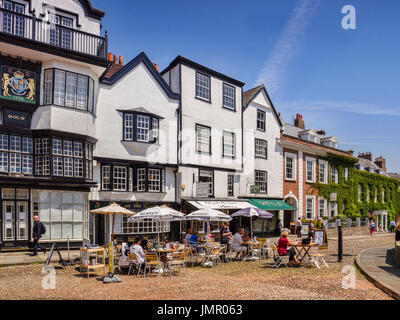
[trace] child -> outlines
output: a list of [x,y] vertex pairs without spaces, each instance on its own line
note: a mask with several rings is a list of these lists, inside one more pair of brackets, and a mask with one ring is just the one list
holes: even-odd
[[375,225],[374,221],[371,221],[370,226],[370,232],[371,236],[373,236],[375,231]]

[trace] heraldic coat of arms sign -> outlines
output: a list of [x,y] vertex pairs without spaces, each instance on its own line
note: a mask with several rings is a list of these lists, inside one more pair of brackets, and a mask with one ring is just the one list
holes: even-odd
[[26,71],[13,68],[9,67],[2,67],[1,73],[2,75],[1,98],[22,102],[29,103],[36,103],[36,97],[35,99],[36,91],[35,82],[36,76],[34,72]]

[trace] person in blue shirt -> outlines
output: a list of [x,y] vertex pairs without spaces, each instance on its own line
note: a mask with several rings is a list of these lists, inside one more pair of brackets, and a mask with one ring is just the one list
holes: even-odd
[[190,246],[196,248],[198,251],[198,247],[200,240],[200,239],[198,235],[198,231],[196,230],[194,230],[190,238]]

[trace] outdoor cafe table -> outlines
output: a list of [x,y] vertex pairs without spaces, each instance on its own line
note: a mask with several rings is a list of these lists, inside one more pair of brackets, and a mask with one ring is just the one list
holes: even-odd
[[292,247],[294,247],[296,251],[296,255],[299,261],[303,263],[307,263],[307,261],[311,260],[311,257],[309,252],[311,248],[318,246],[318,244],[316,243],[312,243],[308,244],[296,243],[298,244],[293,244]]

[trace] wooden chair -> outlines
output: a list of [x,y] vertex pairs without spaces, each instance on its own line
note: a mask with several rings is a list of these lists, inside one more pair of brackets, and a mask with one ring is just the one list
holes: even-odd
[[[162,269],[163,269],[163,263],[160,261],[158,256],[157,253],[146,253],[145,256],[145,263],[144,261],[145,266],[144,277],[146,277],[146,271],[148,268],[150,275],[151,273],[151,269],[157,267],[159,271]],[[160,272],[158,272],[158,276],[160,276]]]
[[141,267],[143,263],[139,262],[139,261],[136,254],[134,253],[129,253],[128,256],[130,261],[129,272],[128,270],[128,275],[130,275],[131,270],[134,265],[138,270],[137,276],[138,275],[139,275],[141,268]]
[[326,266],[324,267],[329,268],[329,266],[325,260],[326,255],[327,255],[328,246],[327,244],[325,245],[320,245],[316,247],[315,246],[314,252],[310,254],[311,260],[314,265],[319,269],[321,269],[320,266],[320,262],[321,262]]

